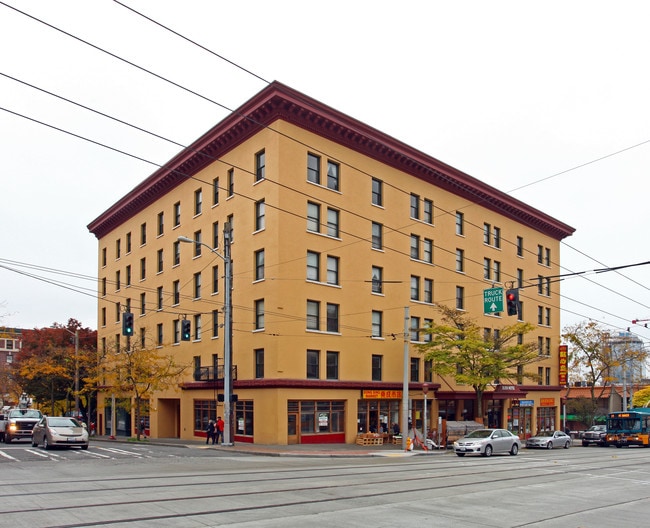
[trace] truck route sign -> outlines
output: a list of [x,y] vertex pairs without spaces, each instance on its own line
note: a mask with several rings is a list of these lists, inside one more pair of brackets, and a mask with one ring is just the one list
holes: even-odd
[[504,307],[503,296],[503,288],[492,288],[490,289],[486,289],[483,291],[484,297],[484,314],[492,314],[502,312]]

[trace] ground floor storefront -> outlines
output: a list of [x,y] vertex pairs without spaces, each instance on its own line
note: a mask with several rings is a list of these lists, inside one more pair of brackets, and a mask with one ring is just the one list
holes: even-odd
[[[482,412],[477,412],[475,395],[471,393],[433,391],[427,396],[421,390],[411,389],[406,400],[402,398],[402,391],[397,389],[367,389],[331,390],[324,388],[283,388],[238,389],[232,405],[230,438],[235,442],[277,445],[343,443],[355,443],[360,435],[381,437],[383,442],[390,442],[394,436],[415,429],[422,435],[426,426],[426,436],[435,439],[447,440],[447,423],[477,422],[491,428],[505,428],[525,439],[538,433],[560,428],[560,393],[542,392],[503,389],[484,394]],[[156,438],[174,438],[189,439],[206,438],[209,422],[226,416],[223,402],[215,399],[213,390],[182,390],[178,396],[159,397],[142,403],[137,424],[135,411],[128,398],[101,394],[98,400],[98,433],[116,436],[134,436],[138,432]],[[404,404],[408,407],[404,421]]]

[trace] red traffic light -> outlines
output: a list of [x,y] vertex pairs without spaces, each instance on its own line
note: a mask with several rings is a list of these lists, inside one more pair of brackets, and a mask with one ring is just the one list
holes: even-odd
[[516,299],[516,295],[512,292],[508,292],[506,296],[507,301],[513,301]]

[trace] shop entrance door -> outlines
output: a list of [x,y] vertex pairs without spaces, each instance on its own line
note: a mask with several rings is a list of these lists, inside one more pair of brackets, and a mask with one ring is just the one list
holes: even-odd
[[299,436],[299,414],[290,412],[288,415],[288,434],[287,441],[289,445],[299,444],[300,440]]

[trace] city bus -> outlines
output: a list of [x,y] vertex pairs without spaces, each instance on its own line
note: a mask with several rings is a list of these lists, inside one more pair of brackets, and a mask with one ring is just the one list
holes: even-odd
[[608,413],[606,442],[607,446],[616,446],[617,448],[634,445],[648,447],[650,446],[650,408],[637,408],[626,411]]

